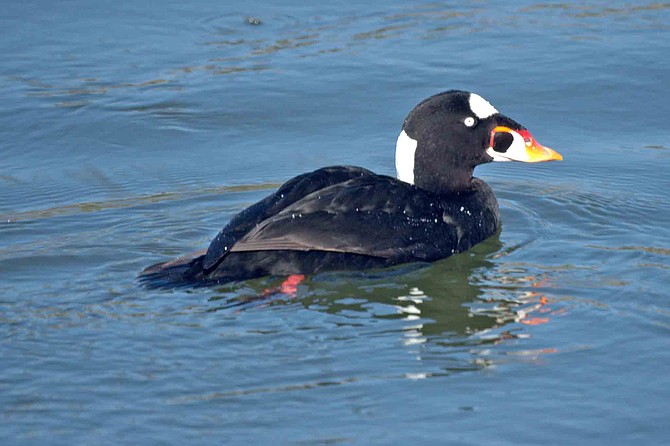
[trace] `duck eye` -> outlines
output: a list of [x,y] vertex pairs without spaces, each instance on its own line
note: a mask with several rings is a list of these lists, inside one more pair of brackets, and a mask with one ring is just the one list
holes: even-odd
[[471,117],[466,117],[464,121],[464,123],[467,127],[471,127],[475,125],[476,121],[475,118]]

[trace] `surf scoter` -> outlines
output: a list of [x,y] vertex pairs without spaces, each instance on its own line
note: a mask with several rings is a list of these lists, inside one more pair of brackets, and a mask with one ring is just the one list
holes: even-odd
[[435,95],[419,103],[405,119],[396,147],[397,178],[376,174],[361,167],[341,166],[326,167],[296,177],[285,183],[274,193],[239,213],[216,236],[207,249],[186,257],[148,267],[141,275],[141,281],[154,286],[189,285],[210,285],[271,275],[307,274],[337,270],[355,270],[384,267],[407,262],[431,262],[466,250],[496,233],[500,224],[498,204],[491,188],[483,181],[472,176],[477,165],[494,161],[536,162],[563,159],[560,154],[539,144],[523,126],[501,114],[486,100],[474,93],[452,90]]

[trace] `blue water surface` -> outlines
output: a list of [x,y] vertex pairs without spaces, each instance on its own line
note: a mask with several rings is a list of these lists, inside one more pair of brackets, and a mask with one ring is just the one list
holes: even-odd
[[[0,445],[142,444],[665,444],[670,442],[670,300],[670,238],[668,117],[670,113],[670,4],[652,1],[559,3],[485,1],[465,2],[256,2],[198,0],[189,2],[33,1],[4,3],[0,23]],[[146,290],[135,279],[145,266],[205,247],[231,217],[296,174],[327,165],[351,164],[394,175],[394,143],[406,114],[422,98],[453,87],[477,92],[566,157],[562,163],[485,165],[475,172],[492,186],[501,205],[503,232],[469,251],[430,265],[411,265],[383,271],[332,273],[307,277],[294,296],[281,293],[260,301],[253,297],[282,283],[279,277],[202,289]]]

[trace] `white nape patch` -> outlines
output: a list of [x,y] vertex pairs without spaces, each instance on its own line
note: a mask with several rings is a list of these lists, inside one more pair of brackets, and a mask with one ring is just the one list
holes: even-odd
[[397,178],[402,181],[410,184],[414,184],[414,174],[415,154],[418,142],[408,136],[404,130],[403,130],[398,137],[396,147],[395,163],[397,174]]
[[523,137],[519,133],[512,131],[508,133],[513,135],[513,141],[512,143],[505,152],[497,152],[492,147],[488,147],[486,151],[493,159],[493,161],[529,161],[526,149],[526,144]]
[[474,93],[470,93],[469,101],[469,105],[473,113],[480,119],[485,119],[498,112],[490,103],[480,96]]

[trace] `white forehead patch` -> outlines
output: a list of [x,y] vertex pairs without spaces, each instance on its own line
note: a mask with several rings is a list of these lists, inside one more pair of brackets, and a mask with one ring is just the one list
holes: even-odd
[[396,165],[397,177],[400,180],[410,184],[414,184],[414,170],[415,154],[417,146],[417,141],[409,137],[404,130],[403,130],[398,137],[396,146],[395,165]]
[[485,119],[498,112],[489,102],[480,96],[474,93],[470,93],[469,101],[469,105],[473,113],[480,119]]

